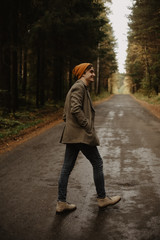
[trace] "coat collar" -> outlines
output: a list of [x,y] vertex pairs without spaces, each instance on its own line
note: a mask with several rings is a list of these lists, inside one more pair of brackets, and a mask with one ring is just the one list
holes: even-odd
[[95,112],[92,102],[88,88],[84,83],[83,81],[79,79],[79,80],[76,81],[84,85],[85,89],[86,89],[87,93],[90,103],[92,110]]

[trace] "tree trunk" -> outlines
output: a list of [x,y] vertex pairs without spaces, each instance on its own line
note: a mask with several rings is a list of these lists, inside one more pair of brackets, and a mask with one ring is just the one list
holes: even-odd
[[59,56],[55,58],[54,67],[54,84],[53,95],[53,99],[57,101],[62,100],[63,96],[63,87],[64,83],[63,85],[64,77],[64,61],[61,56],[60,58]]
[[39,95],[40,85],[39,81],[40,77],[40,49],[38,46],[37,51],[37,71],[36,86],[36,105],[38,109],[39,107]]
[[17,65],[18,61],[17,48],[18,50],[18,1],[15,1],[12,6],[12,19],[11,40],[12,44],[11,51],[11,103],[13,114],[17,110],[18,106],[18,75],[17,73],[18,69]]
[[18,84],[21,91],[22,91],[22,70],[23,72],[22,67],[23,69],[22,64],[22,57],[23,59],[22,53],[23,55],[22,47],[20,47],[19,49],[18,60],[19,58],[18,65],[18,83],[20,84]]
[[[11,93],[10,78],[10,50],[9,45],[7,51],[2,52],[1,50],[0,57],[0,90],[1,88],[0,97],[0,105],[4,112],[6,111],[10,112],[11,110],[11,98],[10,91]],[[2,51],[1,45],[0,48]]]
[[[96,95],[98,95],[100,91],[100,86],[99,85],[100,79],[99,76],[100,78],[99,74],[100,70],[99,72],[100,66],[100,61],[99,52],[98,54],[97,61],[97,65],[96,78]],[[98,51],[100,49],[100,45],[98,42]]]
[[41,39],[41,47],[40,62],[40,69],[41,73],[40,71],[39,81],[40,83],[39,82],[40,86],[40,105],[43,106],[45,102],[45,87],[44,83],[45,73],[45,52],[44,39]]
[[26,98],[26,93],[27,79],[27,50],[28,49],[24,48],[23,53],[23,71],[22,86],[22,95],[25,96],[25,100]]
[[0,91],[0,106],[3,110],[4,112],[9,111],[10,113],[11,109],[11,99],[10,92],[11,94],[10,77],[11,74],[10,69],[10,40],[11,42],[10,33],[10,29],[9,27],[11,15],[11,9],[8,9],[8,3],[7,1],[1,5],[0,10],[0,20],[1,24],[0,25]]
[[72,84],[72,59],[70,57],[69,66],[69,90],[71,88]]

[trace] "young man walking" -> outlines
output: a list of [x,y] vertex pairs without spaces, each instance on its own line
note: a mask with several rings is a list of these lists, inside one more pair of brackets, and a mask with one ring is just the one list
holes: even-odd
[[66,202],[68,180],[71,172],[74,167],[79,151],[81,151],[84,155],[90,162],[92,164],[93,170],[94,181],[96,189],[98,206],[101,208],[106,207],[109,205],[113,205],[119,202],[121,198],[120,196],[108,197],[106,195],[104,183],[103,162],[97,148],[99,144],[99,140],[97,136],[95,131],[94,124],[95,111],[93,107],[89,92],[88,87],[90,83],[94,82],[95,73],[92,64],[88,63],[81,63],[73,68],[73,73],[78,79],[73,85],[69,91],[66,98],[64,109],[64,113],[63,118],[66,124],[61,138],[60,142],[66,144],[66,148],[63,167],[62,168],[58,188],[58,199],[56,209],[56,213],[61,213],[65,211],[71,211],[76,209],[76,204],[71,204]]

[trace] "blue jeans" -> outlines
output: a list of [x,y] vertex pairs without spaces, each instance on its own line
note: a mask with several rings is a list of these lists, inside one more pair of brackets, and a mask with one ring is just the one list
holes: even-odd
[[76,144],[66,144],[66,148],[64,162],[61,172],[58,188],[58,200],[61,201],[66,201],[67,189],[68,182],[69,176],[71,172],[74,167],[79,151],[81,151],[84,155],[90,162],[92,164],[93,170],[94,181],[97,193],[97,197],[100,198],[105,198],[106,194],[105,192],[104,181],[103,166],[103,162],[101,157],[96,146],[92,146],[80,143]]

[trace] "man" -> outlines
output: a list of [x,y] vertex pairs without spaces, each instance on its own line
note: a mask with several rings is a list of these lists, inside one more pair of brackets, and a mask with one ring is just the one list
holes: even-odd
[[84,155],[90,162],[93,168],[94,181],[96,189],[97,195],[98,206],[101,208],[111,205],[115,204],[121,200],[120,196],[115,196],[111,198],[106,196],[104,184],[103,163],[102,159],[98,151],[97,146],[99,145],[99,141],[94,128],[94,123],[95,111],[93,107],[89,92],[87,88],[91,82],[94,82],[95,73],[92,64],[88,63],[81,63],[73,68],[73,73],[78,79],[71,88],[68,93],[66,99],[64,109],[64,113],[63,118],[66,123],[60,142],[66,144],[66,148],[64,162],[61,173],[59,181],[58,190],[58,199],[56,209],[56,213],[61,213],[65,211],[71,211],[76,209],[76,205],[68,203],[66,201],[67,188],[69,176],[75,164],[79,151],[81,151]]

